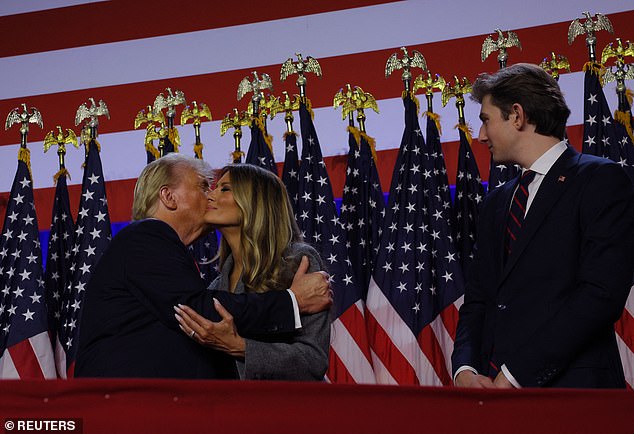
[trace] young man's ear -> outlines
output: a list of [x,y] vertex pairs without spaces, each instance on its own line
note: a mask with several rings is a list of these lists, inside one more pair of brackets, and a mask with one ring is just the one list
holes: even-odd
[[176,200],[172,191],[168,186],[162,186],[159,191],[159,199],[163,205],[165,207],[170,210],[176,209],[177,205]]
[[521,105],[515,102],[511,108],[510,116],[516,129],[521,129],[527,120],[526,115]]

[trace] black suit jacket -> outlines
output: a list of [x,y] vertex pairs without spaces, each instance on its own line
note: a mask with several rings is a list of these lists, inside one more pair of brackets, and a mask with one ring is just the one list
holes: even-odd
[[632,184],[621,167],[604,159],[580,154],[568,148],[545,176],[524,221],[524,226],[506,263],[503,256],[504,230],[515,183],[509,183],[492,192],[484,203],[481,211],[475,259],[469,274],[452,360],[454,370],[467,364],[487,376],[491,360],[498,367],[504,363],[521,386],[584,387],[625,387],[625,382],[613,326],[621,314],[632,283],[634,264],[634,194]]
[[239,332],[244,335],[293,332],[295,326],[291,299],[286,291],[273,291],[263,294],[232,294],[225,291],[207,291],[191,255],[170,226],[160,220],[144,220],[131,224],[119,232],[113,239],[97,265],[87,286],[80,325],[79,344],[75,373],[79,377],[151,377],[174,378],[236,378],[234,359],[225,354],[202,347],[179,330],[173,306],[179,303],[189,305],[204,316],[214,321],[221,319],[214,308],[212,298],[216,297],[233,316]]

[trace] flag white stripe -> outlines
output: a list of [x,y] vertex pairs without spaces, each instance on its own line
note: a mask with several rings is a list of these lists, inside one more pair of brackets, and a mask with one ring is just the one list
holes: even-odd
[[8,348],[0,358],[0,379],[19,379],[20,377],[18,372],[14,364]]
[[412,366],[420,383],[426,385],[442,385],[432,366],[426,356],[422,351],[416,338],[407,325],[393,308],[390,302],[372,278],[370,282],[366,307],[386,333],[390,338],[394,346],[401,352],[404,357]]
[[45,331],[29,338],[29,342],[32,348],[43,375],[45,379],[53,379],[57,378],[54,356],[48,331]]
[[374,375],[372,367],[359,347],[353,337],[338,317],[331,325],[331,340],[330,345],[346,368],[356,383],[360,383],[371,384],[375,383]]
[[373,367],[377,384],[392,385],[398,385],[398,383],[393,377],[389,371],[385,366],[382,361],[374,351],[371,351]]
[[[499,16],[489,11],[508,9],[508,3],[501,0],[489,0],[487,7],[468,7],[469,18],[454,26],[447,25],[447,20],[465,13],[464,2],[437,1],[406,1],[214,29],[73,48],[1,58],[0,67],[4,76],[13,79],[0,81],[0,99],[5,99],[90,88],[165,79],[279,64],[298,50],[318,58],[344,55],[492,33],[493,29],[501,25]],[[597,6],[594,0],[568,0],[564,2],[551,2],[536,9],[530,2],[513,4],[514,12],[504,16],[504,28],[516,29],[569,20],[579,15],[575,11],[592,10]],[[603,14],[631,10],[631,1],[615,0],[602,6]],[[351,23],[369,23],[373,31],[364,32],[363,37],[350,38]],[[265,49],[253,41],[271,41]],[[441,17],[445,19],[427,19],[422,26],[423,17]]]

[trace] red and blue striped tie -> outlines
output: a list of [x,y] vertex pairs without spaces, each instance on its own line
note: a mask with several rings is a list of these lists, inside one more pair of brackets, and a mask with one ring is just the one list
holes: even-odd
[[522,228],[526,212],[526,207],[528,199],[528,186],[533,180],[536,174],[536,172],[528,170],[522,174],[522,175],[512,201],[507,220],[505,242],[505,258],[509,256],[513,248],[515,242]]

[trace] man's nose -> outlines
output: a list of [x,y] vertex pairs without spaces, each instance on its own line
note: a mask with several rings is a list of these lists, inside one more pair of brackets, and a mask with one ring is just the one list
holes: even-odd
[[478,139],[481,143],[487,143],[485,142],[489,139],[488,138],[485,132],[484,126],[481,126],[479,130]]

